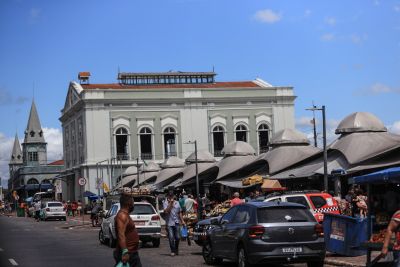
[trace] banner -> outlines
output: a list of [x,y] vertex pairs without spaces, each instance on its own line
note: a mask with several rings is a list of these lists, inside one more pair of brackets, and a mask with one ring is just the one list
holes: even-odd
[[103,188],[104,192],[108,193],[110,191],[109,188],[106,183],[103,182]]

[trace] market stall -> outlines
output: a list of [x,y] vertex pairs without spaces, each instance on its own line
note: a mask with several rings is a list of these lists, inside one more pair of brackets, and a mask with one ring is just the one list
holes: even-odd
[[[371,251],[379,251],[382,249],[385,230],[393,213],[398,206],[399,193],[400,175],[400,167],[395,167],[364,175],[348,179],[350,184],[362,185],[366,185],[367,189],[368,203],[368,208],[369,208],[367,220],[368,224],[367,231],[368,242],[364,242],[363,246],[367,251],[367,259],[366,266],[372,266],[371,262],[376,262],[376,260],[371,261]],[[392,209],[388,202],[392,202],[395,204]]]

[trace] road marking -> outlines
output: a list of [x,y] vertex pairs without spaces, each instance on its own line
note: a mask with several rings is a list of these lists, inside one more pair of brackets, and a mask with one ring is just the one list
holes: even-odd
[[10,263],[14,266],[18,266],[18,263],[13,259],[9,259]]

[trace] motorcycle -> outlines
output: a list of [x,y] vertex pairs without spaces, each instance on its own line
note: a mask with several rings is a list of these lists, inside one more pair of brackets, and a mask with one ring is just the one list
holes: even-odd
[[94,227],[98,227],[101,226],[104,216],[104,212],[103,210],[99,210],[98,212],[93,214],[92,212],[91,217],[92,226]]

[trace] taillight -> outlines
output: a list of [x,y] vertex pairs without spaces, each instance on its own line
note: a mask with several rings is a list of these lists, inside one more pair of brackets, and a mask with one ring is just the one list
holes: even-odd
[[314,230],[315,228],[315,233],[316,233],[318,237],[323,237],[324,233],[323,232],[323,226],[320,224],[318,223],[316,224]]
[[50,208],[46,208],[46,211],[50,211]]
[[258,238],[262,237],[265,231],[265,230],[264,226],[260,225],[257,225],[249,227],[249,237],[252,238]]
[[151,218],[152,221],[159,221],[160,220],[160,216],[158,215],[153,215]]

